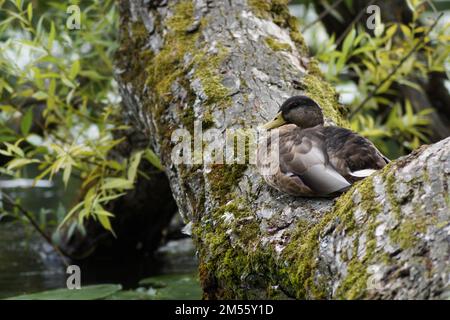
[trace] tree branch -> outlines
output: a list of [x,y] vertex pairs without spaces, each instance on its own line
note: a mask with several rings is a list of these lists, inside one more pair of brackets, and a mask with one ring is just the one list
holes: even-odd
[[[176,164],[170,156],[175,143],[170,138],[175,129],[184,129],[193,134],[194,120],[223,132],[228,128],[252,128],[276,114],[280,104],[288,97],[300,94],[308,95],[319,103],[326,117],[326,124],[346,125],[334,89],[323,79],[316,62],[309,57],[303,40],[285,6],[266,1],[241,0],[210,2],[205,6],[203,1],[174,1],[149,8],[136,1],[121,0],[120,4],[121,14],[121,44],[116,63],[116,75],[125,104],[124,114],[135,127],[148,129],[148,138],[164,163],[174,197],[184,219],[192,225],[192,234],[199,253],[201,280],[206,298],[439,298],[448,294],[449,225],[448,186],[450,140],[446,140],[392,163],[383,171],[359,183],[338,199],[320,199],[294,198],[280,193],[266,185],[253,165],[234,165]],[[196,28],[192,28],[194,21],[200,21]]]

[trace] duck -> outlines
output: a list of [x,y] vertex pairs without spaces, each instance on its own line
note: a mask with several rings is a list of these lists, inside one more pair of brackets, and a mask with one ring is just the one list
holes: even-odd
[[322,108],[312,99],[307,96],[300,95],[291,97],[284,102],[273,120],[267,123],[262,127],[269,132],[264,143],[259,144],[257,152],[257,166],[267,184],[280,191],[293,196],[314,197],[333,197],[346,191],[354,183],[369,176],[389,163],[389,159],[380,152],[372,142],[357,133],[345,128],[336,126],[325,126]]

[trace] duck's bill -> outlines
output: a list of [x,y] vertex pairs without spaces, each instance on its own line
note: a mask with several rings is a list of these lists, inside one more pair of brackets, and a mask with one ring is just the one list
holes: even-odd
[[285,124],[286,122],[283,117],[281,113],[280,111],[273,120],[263,125],[263,128],[267,130],[273,129],[281,126]]

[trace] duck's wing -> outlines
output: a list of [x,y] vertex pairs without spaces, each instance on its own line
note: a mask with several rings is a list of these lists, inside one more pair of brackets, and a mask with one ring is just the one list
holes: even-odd
[[323,128],[325,137],[327,154],[331,163],[341,175],[347,178],[350,176],[358,178],[362,178],[370,175],[379,169],[383,168],[389,161],[369,140],[350,130],[338,127],[331,126]]
[[294,130],[284,136],[280,136],[279,154],[280,168],[283,173],[288,176],[294,176],[300,178],[303,183],[316,193],[322,195],[326,195],[345,190],[351,185],[342,175],[338,173],[328,161],[325,147],[324,136],[321,130],[312,128],[314,129]]

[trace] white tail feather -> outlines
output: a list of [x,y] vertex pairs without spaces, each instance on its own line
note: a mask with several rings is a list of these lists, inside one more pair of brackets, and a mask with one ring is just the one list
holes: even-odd
[[359,170],[354,172],[350,172],[350,175],[356,177],[362,178],[367,177],[371,175],[377,171],[378,170],[370,169],[362,169],[364,170]]

